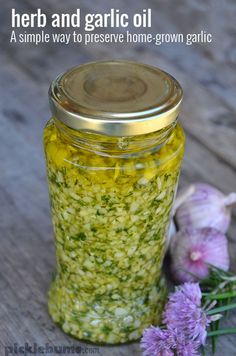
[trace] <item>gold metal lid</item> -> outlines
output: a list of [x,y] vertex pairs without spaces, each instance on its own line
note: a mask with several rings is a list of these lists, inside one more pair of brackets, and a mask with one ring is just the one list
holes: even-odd
[[111,60],[107,61],[92,62],[75,67],[63,74],[58,76],[52,83],[49,92],[51,110],[55,117],[73,129],[91,131],[111,136],[130,136],[149,133],[159,130],[169,125],[176,120],[179,113],[180,105],[182,98],[182,90],[180,85],[173,77],[157,68],[136,62],[122,60],[122,61]]

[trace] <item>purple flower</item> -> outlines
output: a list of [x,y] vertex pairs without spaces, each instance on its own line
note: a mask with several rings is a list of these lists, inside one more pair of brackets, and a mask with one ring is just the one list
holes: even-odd
[[174,347],[176,351],[177,356],[199,356],[198,350],[200,346],[199,342],[192,340],[187,339],[184,335],[180,333],[176,330],[172,330],[172,333],[175,343]]
[[185,283],[185,284],[177,288],[174,293],[170,294],[168,303],[163,314],[163,322],[167,324],[167,328],[170,328],[178,331],[179,334],[183,334],[187,340],[193,340],[203,345],[205,344],[206,336],[207,336],[206,327],[210,324],[211,320],[206,314],[204,310],[200,307],[201,297],[201,291],[198,283]]
[[143,356],[173,356],[174,354],[171,349],[170,340],[170,332],[167,330],[162,330],[158,327],[155,327],[151,326],[151,327],[144,330],[143,336],[141,340],[141,348],[144,349]]
[[174,293],[170,294],[169,299],[163,314],[163,324],[165,324],[165,329],[153,326],[145,330],[141,342],[141,346],[144,350],[143,356],[195,356],[199,355],[198,350],[205,342],[207,334],[206,327],[210,324],[211,320],[201,306],[202,294],[198,283],[186,283],[181,286],[177,287]]
[[199,354],[197,351],[200,345],[197,341],[187,339],[184,335],[173,329],[161,329],[158,327],[153,327],[153,326],[145,330],[143,336],[141,340],[141,348],[144,349],[143,356],[171,356],[175,355],[180,356],[198,356]]
[[199,352],[197,351],[199,347],[193,343],[185,343],[183,344],[179,344],[177,348],[176,347],[177,355],[180,356],[199,356]]
[[202,305],[201,304],[201,300],[202,296],[201,290],[198,283],[184,283],[181,287],[177,287],[177,291],[179,288],[185,295],[188,298],[195,304],[198,306]]
[[184,343],[186,344],[179,345],[177,349],[177,355],[180,356],[199,356],[199,352],[197,350],[198,347],[196,346],[192,343]]

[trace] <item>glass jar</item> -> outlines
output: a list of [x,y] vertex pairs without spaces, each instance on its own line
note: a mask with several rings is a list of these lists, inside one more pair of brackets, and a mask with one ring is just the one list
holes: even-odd
[[166,295],[165,281],[162,275],[162,264],[167,245],[167,234],[172,206],[176,190],[184,148],[184,133],[177,121],[182,94],[181,86],[169,75],[153,67],[129,61],[106,61],[90,63],[76,67],[60,76],[52,83],[50,91],[50,100],[53,116],[45,127],[44,141],[52,216],[56,248],[57,271],[49,292],[49,311],[54,321],[60,325],[64,331],[80,339],[109,344],[120,343],[138,339],[142,334],[143,329],[159,322]]

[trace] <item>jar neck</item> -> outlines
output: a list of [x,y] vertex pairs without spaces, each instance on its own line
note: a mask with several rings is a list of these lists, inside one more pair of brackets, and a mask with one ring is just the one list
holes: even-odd
[[177,123],[177,120],[170,125],[158,131],[142,135],[130,136],[125,137],[109,136],[87,131],[82,131],[75,130],[67,126],[56,118],[52,117],[54,122],[62,139],[72,145],[81,149],[93,152],[100,155],[107,156],[114,156],[126,158],[132,156],[138,156],[158,151],[170,138]]

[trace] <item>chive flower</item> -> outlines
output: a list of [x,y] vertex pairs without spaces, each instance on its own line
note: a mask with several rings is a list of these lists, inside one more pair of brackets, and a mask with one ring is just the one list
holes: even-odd
[[206,328],[212,322],[211,318],[201,306],[202,293],[198,283],[186,283],[176,288],[175,292],[170,294],[163,315],[163,328],[151,326],[144,331],[141,341],[141,347],[143,350],[143,356],[168,356],[175,355],[180,356],[199,355],[198,350],[200,346],[205,344],[207,333]]
[[204,346],[207,335],[206,327],[211,323],[211,318],[209,317],[201,306],[201,290],[198,283],[186,283],[181,286],[176,288],[175,292],[170,294],[169,299],[163,314],[163,322],[170,327],[177,330],[188,338],[194,340],[198,342]]
[[145,330],[142,337],[141,342],[141,347],[144,351],[143,352],[143,356],[176,356],[174,355],[181,356],[198,356],[199,354],[197,350],[200,346],[198,342],[191,340],[187,340],[185,336],[176,330],[172,329],[162,329],[158,327],[151,326],[151,327]]
[[143,336],[141,340],[141,348],[144,349],[143,354],[143,356],[151,356],[149,355],[158,356],[170,356],[174,355],[172,350],[171,352],[171,341],[170,343],[171,336],[168,330],[163,330],[158,327],[151,326],[151,327],[144,330]]

